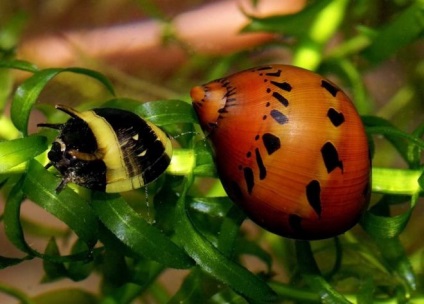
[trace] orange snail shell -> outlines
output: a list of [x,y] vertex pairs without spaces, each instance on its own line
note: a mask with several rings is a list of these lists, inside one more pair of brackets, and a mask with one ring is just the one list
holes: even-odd
[[348,230],[358,222],[369,201],[370,189],[370,168],[371,164],[367,139],[362,122],[353,104],[343,91],[331,82],[312,72],[296,67],[284,65],[271,65],[249,69],[193,88],[191,92],[194,107],[202,128],[210,139],[214,148],[217,167],[221,181],[230,198],[242,208],[250,218],[265,229],[285,237],[314,240],[332,237]]

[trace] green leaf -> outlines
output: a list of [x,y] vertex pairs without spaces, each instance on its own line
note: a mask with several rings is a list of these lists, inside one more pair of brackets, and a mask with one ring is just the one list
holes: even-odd
[[[72,261],[67,264],[67,277],[74,281],[81,281],[87,278],[92,272],[94,267],[94,263],[92,259],[88,259],[82,260],[78,260]],[[80,239],[77,239],[75,243],[72,247],[71,253],[76,255],[81,252],[84,252],[87,248],[86,244]],[[100,251],[102,251],[99,247]]]
[[115,108],[116,108],[133,112],[135,108],[139,106],[141,102],[138,100],[122,97],[117,97],[108,100],[100,105],[102,106],[100,107]]
[[419,180],[423,173],[423,169],[417,170],[406,169],[384,168],[374,167],[372,170],[372,191],[374,192],[387,194],[408,195],[412,195],[423,191],[423,185],[420,186]]
[[373,294],[375,290],[376,287],[373,281],[372,277],[365,277],[361,280],[361,284],[356,297],[358,303],[373,303]]
[[163,10],[157,2],[152,0],[138,0],[134,2],[139,6],[139,9],[152,19],[160,20],[165,22],[168,18],[169,18],[167,14],[165,14]]
[[31,259],[31,257],[17,258],[12,258],[8,257],[0,256],[0,269],[2,269],[19,264],[24,261]]
[[275,293],[269,288],[265,281],[256,276],[240,265],[227,258],[203,236],[197,230],[192,224],[186,211],[186,204],[185,197],[189,182],[186,182],[184,190],[178,203],[176,216],[179,220],[176,230],[177,236],[181,244],[187,252],[205,272],[209,274],[244,296],[254,301],[261,302],[270,302],[276,299]]
[[65,72],[70,72],[91,77],[101,82],[110,93],[114,95],[114,91],[113,87],[107,78],[101,74],[95,71],[81,68],[52,68],[50,69],[46,69],[35,72],[32,76],[24,81],[17,89],[12,102],[11,111],[11,118],[16,128],[26,135],[28,126],[29,117],[32,107],[36,102],[41,92],[48,83],[52,79],[59,74]]
[[184,280],[181,286],[169,302],[169,304],[188,303],[204,303],[215,293],[223,288],[221,283],[203,272],[200,267],[195,267],[190,273]]
[[323,303],[320,300],[320,295],[308,289],[304,288],[300,288],[292,285],[280,283],[274,281],[269,284],[275,292],[279,295],[279,299],[283,302],[292,299],[294,303]]
[[322,1],[315,1],[300,12],[294,14],[273,16],[261,18],[250,16],[251,22],[247,26],[243,28],[243,31],[256,31],[275,32],[287,35],[300,36],[305,35],[311,27],[311,24],[315,22],[316,16],[333,0],[324,0]]
[[322,303],[331,304],[346,304],[350,303],[347,299],[333,288],[323,277],[320,272],[313,255],[310,244],[308,241],[297,240],[295,243],[296,245],[296,253],[298,264],[299,269],[302,276],[310,288],[315,291],[319,293]]
[[68,289],[57,289],[44,293],[33,298],[34,302],[37,304],[55,304],[59,303],[64,304],[76,304],[74,303],[83,304],[95,304],[99,303],[99,301],[94,294],[93,294],[81,289],[72,288]]
[[154,124],[161,126],[172,124],[185,123],[197,123],[197,119],[191,104],[180,100],[161,100],[159,101],[155,101],[144,103],[138,106],[135,110],[136,113],[145,118]]
[[0,60],[0,68],[5,68],[14,69],[31,72],[35,73],[36,72],[39,70],[37,66],[34,64],[27,61],[22,60],[18,60],[14,59],[16,60]]
[[195,148],[194,146],[196,157],[196,164],[197,166],[204,165],[214,165],[212,148],[211,147],[206,140],[202,140],[195,143]]
[[206,141],[202,140],[195,143],[195,149],[194,147],[196,158],[196,166],[193,171],[194,176],[212,177],[217,177],[216,167],[213,160],[213,153],[211,148]]
[[362,119],[366,128],[366,132],[371,135],[376,134],[380,134],[384,136],[396,149],[401,155],[406,162],[411,166],[416,163],[416,153],[412,153],[413,149],[411,149],[411,145],[416,149],[424,150],[424,140],[414,135],[409,134],[396,128],[393,124],[386,120],[382,118],[373,116],[361,116]]
[[160,126],[184,123],[197,123],[197,119],[191,104],[181,100],[160,100],[142,103],[136,100],[125,98],[113,98],[102,105],[106,107],[118,108],[133,112],[154,124]]
[[8,141],[0,142],[0,174],[8,173],[8,170],[22,163],[31,159],[40,154],[47,149],[47,141],[45,137],[41,136],[29,136],[29,137]]
[[[28,15],[22,10],[16,10],[14,14],[10,17],[7,16],[11,14],[9,14],[2,12],[2,20],[0,30],[0,50],[13,50],[21,39],[22,33],[25,29],[27,23]],[[6,6],[2,10],[8,11]]]
[[25,198],[24,194],[22,190],[23,178],[18,181],[10,192],[5,207],[3,221],[4,219],[4,226],[6,235],[11,243],[21,250],[29,255],[24,259],[30,259],[35,256],[57,263],[69,262],[77,260],[86,259],[91,255],[91,251],[80,252],[80,253],[68,256],[46,255],[35,250],[26,242],[20,219],[20,208],[22,203]]
[[105,200],[103,195],[99,193],[93,200],[91,204],[94,211],[102,222],[117,238],[134,252],[137,256],[142,256],[173,268],[190,268],[193,264],[192,260],[186,255],[184,251],[180,248],[155,227],[149,224],[140,216],[120,197],[116,197]]
[[59,227],[49,222],[45,222],[41,223],[36,218],[32,219],[26,218],[21,218],[21,224],[25,231],[31,231],[31,236],[39,238],[47,238],[54,237],[58,239],[62,238],[66,238],[69,234],[69,230],[65,227]]
[[[20,179],[9,193],[4,212],[4,222],[5,232],[11,243],[31,257],[36,256],[57,263],[69,262],[89,259],[92,255],[93,251],[92,247],[96,244],[96,239],[97,222],[91,214],[91,210],[72,190],[66,189],[62,191],[61,198],[57,198],[54,190],[57,180],[50,174],[37,162],[33,160],[30,163],[27,176]],[[21,205],[25,198],[25,194],[27,194],[44,209],[61,219],[78,234],[90,249],[67,256],[62,256],[43,254],[35,250],[26,242],[20,217],[20,211]],[[37,177],[30,177],[33,173]],[[87,228],[87,232],[81,231]],[[74,194],[65,193],[69,191]],[[83,210],[88,208],[88,212]],[[75,210],[77,214],[73,213]]]
[[18,299],[20,304],[35,304],[35,302],[30,299],[28,295],[19,289],[7,285],[3,283],[0,283],[0,292],[14,298]]
[[398,198],[398,196],[393,196],[387,195],[383,196],[381,200],[365,213],[361,220],[361,224],[366,231],[375,238],[378,239],[393,238],[399,235],[404,230],[415,207],[419,197],[419,191],[411,196],[410,208],[406,211],[398,215],[390,216],[389,205],[389,199],[394,198]]
[[423,190],[424,188],[424,172],[422,172],[419,177],[417,181],[418,181],[418,183]]
[[211,217],[218,217],[222,218],[226,215],[230,208],[234,206],[230,199],[227,197],[186,197],[186,203],[191,210],[196,212],[205,214]]
[[6,106],[9,102],[9,98],[11,94],[13,89],[14,81],[11,71],[4,69],[0,69],[0,111],[3,113],[0,116],[0,137],[10,139],[18,137],[18,135],[14,136],[12,131],[10,136],[8,131],[9,129],[15,129],[13,125],[11,128],[11,123],[9,117],[4,115],[4,110]]
[[252,21],[244,30],[257,31],[276,32],[288,36],[293,36],[297,38],[296,47],[292,57],[292,61],[293,65],[313,70],[317,69],[321,62],[323,57],[323,48],[329,41],[336,34],[346,15],[349,2],[348,0],[322,0],[312,2],[304,9],[298,13],[290,15],[273,16],[264,18],[259,18],[251,17]]
[[[218,247],[221,252],[225,255],[229,257],[234,256],[234,251],[239,233],[240,227],[243,222],[246,218],[246,216],[242,210],[236,205],[231,203],[232,202],[228,199],[227,203],[231,204],[228,212],[227,212],[220,229],[218,241]],[[250,249],[253,247],[248,248],[248,246],[244,247],[250,242],[245,241],[242,246],[244,254]],[[259,254],[257,256],[262,255],[257,251],[255,252]],[[241,241],[239,241],[236,245],[239,245]],[[251,253],[254,253],[252,249]],[[270,264],[267,265],[270,266]]]
[[22,184],[23,178],[17,182],[8,195],[4,211],[4,226],[6,235],[11,243],[17,247],[20,250],[32,256],[40,256],[41,254],[31,248],[27,243],[25,239],[22,227],[20,220],[20,207],[22,203],[25,198],[24,194],[22,190]]
[[272,261],[272,256],[260,246],[257,242],[249,241],[243,238],[242,238],[238,240],[237,239],[236,248],[236,249],[240,254],[251,255],[257,258],[261,261],[266,264],[269,274],[271,271],[272,265],[273,259]]
[[177,175],[184,176],[191,173],[195,167],[196,157],[195,151],[192,149],[174,149],[172,155],[171,162],[166,170],[166,172],[172,175]]
[[375,238],[376,242],[380,249],[381,254],[385,260],[387,267],[393,272],[397,274],[406,284],[411,291],[417,290],[417,280],[416,275],[409,260],[400,240],[396,237],[392,238]]
[[[16,139],[21,137],[21,133],[16,128],[13,124],[8,115],[4,115],[4,112],[3,115],[0,115],[0,140],[11,140]],[[3,100],[7,105],[9,102],[9,100],[7,96],[5,100]],[[5,106],[4,104],[0,104],[1,110],[5,111],[4,110],[3,106]],[[2,98],[1,95],[0,98]],[[0,103],[2,102],[1,100]]]
[[[93,262],[85,259],[81,259],[72,261],[53,261],[50,259],[43,259],[43,266],[45,273],[43,280],[42,278],[42,283],[51,282],[61,278],[68,278],[74,281],[80,281],[86,278],[90,274],[93,269]],[[45,251],[45,255],[51,256],[55,256],[60,258],[60,252],[55,239],[51,238],[48,243]],[[71,253],[78,255],[80,252],[84,252],[87,248],[85,243],[78,239],[72,249]]]
[[97,220],[87,202],[69,188],[65,188],[58,195],[55,190],[59,182],[57,178],[50,173],[36,161],[34,160],[29,163],[27,175],[23,184],[23,190],[27,197],[44,209],[65,223],[69,227],[91,248],[97,243]]
[[364,229],[371,235],[376,238],[392,238],[398,235],[403,231],[407,224],[412,213],[412,209],[408,209],[407,211],[399,215],[393,216],[382,216],[374,214],[369,211],[365,212],[361,220],[361,224]]
[[[44,260],[43,261],[43,268],[45,273],[43,278],[42,283],[51,282],[60,278],[66,277],[67,272],[65,267],[63,263],[55,263],[46,259]],[[59,257],[60,255],[59,249],[57,245],[55,238],[51,238],[48,243],[45,252],[46,255],[55,256]]]
[[372,44],[364,50],[363,54],[367,59],[376,64],[385,60],[396,53],[402,48],[421,37],[424,33],[424,1],[418,0],[413,2],[410,6],[401,12],[394,21],[392,21],[384,28],[372,39]]
[[102,258],[101,270],[103,275],[106,282],[115,286],[120,286],[131,280],[130,279],[130,270],[126,262],[126,258],[124,254],[125,252],[118,251],[117,248],[113,248],[109,249],[110,245],[104,244],[106,249]]

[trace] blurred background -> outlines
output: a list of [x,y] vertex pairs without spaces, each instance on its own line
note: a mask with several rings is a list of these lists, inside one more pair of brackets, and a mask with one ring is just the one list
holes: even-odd
[[[117,96],[145,101],[169,99],[181,99],[188,102],[191,87],[242,69],[266,63],[283,63],[299,65],[322,73],[336,82],[352,97],[362,115],[376,115],[390,121],[400,129],[410,132],[424,121],[424,48],[422,26],[417,28],[416,23],[423,23],[423,1],[365,1],[334,1],[334,11],[323,15],[324,7],[307,10],[317,1],[295,0],[224,0],[220,1],[186,0],[112,0],[94,1],[72,0],[1,0],[0,5],[0,53],[3,58],[16,58],[28,61],[41,68],[77,66],[97,70],[106,75],[114,84]],[[98,83],[73,75],[63,74],[53,80],[39,98],[40,103],[76,105],[108,98],[107,92]],[[41,260],[36,259],[0,271],[0,281],[18,287],[31,295],[60,286],[76,286],[96,289],[99,279],[94,275],[85,281],[77,283],[67,280],[46,284],[40,284],[43,275]],[[375,138],[376,150],[373,166],[392,167],[404,167],[404,163],[388,143],[381,138]],[[402,238],[406,249],[413,254],[422,246],[420,215],[422,210],[419,205]],[[162,278],[171,293],[180,285],[185,272],[169,270]],[[32,204],[22,212],[25,217],[48,217],[60,232],[64,228],[61,223]],[[0,242],[1,255],[18,257],[20,252],[10,245],[2,232]],[[31,74],[13,71],[13,82],[2,73],[8,87],[15,87]],[[46,241],[34,236],[30,245],[42,248]],[[0,294],[0,303],[17,303],[9,297]],[[33,115],[32,126],[44,119],[41,115]],[[288,18],[260,20],[272,16],[293,16]],[[0,96],[7,106],[8,96]],[[281,270],[278,274],[284,280],[284,274]]]

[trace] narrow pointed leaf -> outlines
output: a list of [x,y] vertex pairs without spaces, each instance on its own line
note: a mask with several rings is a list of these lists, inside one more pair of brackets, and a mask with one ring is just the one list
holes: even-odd
[[158,262],[169,267],[176,268],[187,268],[192,266],[193,262],[185,253],[185,252],[160,231],[155,227],[149,224],[130,207],[122,198],[118,197],[106,200],[96,197],[92,202],[93,210],[102,222],[118,239],[132,250],[136,254]]
[[29,136],[29,137],[8,141],[0,142],[0,173],[7,173],[8,170],[22,163],[31,159],[40,154],[47,149],[47,142],[45,137],[41,136]]
[[31,72],[37,72],[38,70],[37,66],[34,64],[27,61],[22,60],[18,60],[14,59],[16,60],[0,60],[0,68],[9,68],[14,69]]
[[18,87],[14,96],[11,108],[11,118],[16,128],[26,135],[28,126],[29,117],[32,107],[36,102],[41,92],[51,79],[63,72],[71,72],[88,76],[100,81],[113,95],[114,93],[113,87],[107,78],[98,72],[86,69],[78,68],[52,68],[35,72],[31,77],[27,79]]
[[180,100],[165,100],[161,101],[155,101],[141,104],[135,111],[139,115],[146,118],[151,122],[160,126],[171,124],[184,123],[197,123],[197,119],[191,104]]
[[296,254],[298,262],[298,266],[300,270],[302,276],[311,289],[318,293],[322,302],[328,304],[346,304],[350,303],[346,298],[335,290],[323,277],[320,272],[313,255],[311,249],[310,243],[306,241],[296,241]]
[[97,241],[97,220],[87,202],[69,188],[66,188],[58,195],[55,190],[60,180],[49,172],[35,160],[29,163],[28,172],[23,184],[23,190],[27,197],[44,209],[65,223],[69,227],[87,244],[89,248],[93,247]]
[[247,298],[257,302],[271,302],[276,299],[276,295],[269,286],[265,282],[245,268],[226,257],[204,237],[200,233],[192,224],[186,212],[185,192],[183,192],[179,201],[176,215],[179,220],[176,232],[180,242],[188,253],[204,271],[230,287],[234,290]]

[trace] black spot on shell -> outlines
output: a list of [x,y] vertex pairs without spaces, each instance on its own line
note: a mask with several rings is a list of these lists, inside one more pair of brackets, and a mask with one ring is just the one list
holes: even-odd
[[208,125],[210,129],[214,129],[218,127],[218,123],[216,122],[212,122],[208,123]]
[[277,101],[281,103],[283,106],[287,107],[289,104],[288,100],[283,96],[279,93],[277,92],[273,92],[272,96],[277,99]]
[[231,97],[232,98],[227,98],[226,101],[226,107],[227,107],[231,104],[233,107],[234,105],[237,100],[237,98]]
[[290,92],[292,89],[291,85],[289,83],[285,82],[280,83],[275,81],[271,81],[270,83],[274,85],[280,89],[285,91]]
[[254,177],[253,170],[249,167],[245,167],[243,171],[244,171],[244,177],[246,184],[248,193],[251,194],[254,186]]
[[275,77],[279,77],[281,76],[281,72],[283,71],[280,70],[275,71],[277,72],[272,72],[266,73],[266,76]]
[[268,154],[269,155],[270,155],[281,148],[280,138],[270,133],[265,133],[262,137],[263,142]]
[[[198,102],[193,102],[193,108],[194,106],[195,110],[198,110],[203,107],[203,104]],[[201,101],[204,102],[204,100]]]
[[234,181],[233,180],[230,184],[231,190],[230,188],[231,193],[234,198],[234,199],[238,200],[242,200],[243,199],[243,195],[240,187],[238,183]]
[[255,151],[256,156],[256,160],[259,170],[259,179],[262,180],[266,178],[266,168],[264,164],[258,148],[256,148]]
[[321,86],[325,89],[334,97],[336,96],[339,89],[327,81],[326,80],[322,80]]
[[288,121],[289,120],[287,116],[279,111],[275,109],[273,109],[270,114],[273,119],[279,124],[286,124]]
[[290,227],[294,230],[298,232],[302,232],[302,230],[303,230],[301,225],[302,219],[301,217],[295,214],[290,214],[288,219]]
[[273,68],[272,66],[263,66],[258,68],[252,69],[253,72],[260,71],[269,70]]
[[321,216],[321,212],[322,208],[321,209],[321,204],[320,191],[321,193],[320,183],[316,180],[312,180],[306,187],[306,194],[309,205],[314,209],[315,213],[319,216]]
[[370,184],[371,183],[367,182],[364,188],[363,192],[363,196],[366,198],[368,198],[370,195]]
[[325,143],[321,149],[321,152],[323,159],[325,165],[328,173],[331,173],[334,169],[339,168],[340,168],[343,173],[343,163],[339,158],[339,156],[337,150],[332,143],[328,142],[326,143]]
[[232,86],[231,87],[231,82],[229,81],[225,83],[224,82],[224,86],[225,86],[227,90],[224,96],[226,98],[228,98],[236,94],[236,88]]
[[327,113],[327,116],[330,120],[332,124],[336,127],[337,127],[344,123],[345,121],[345,119],[343,113],[339,112],[337,112],[334,108],[330,108]]

